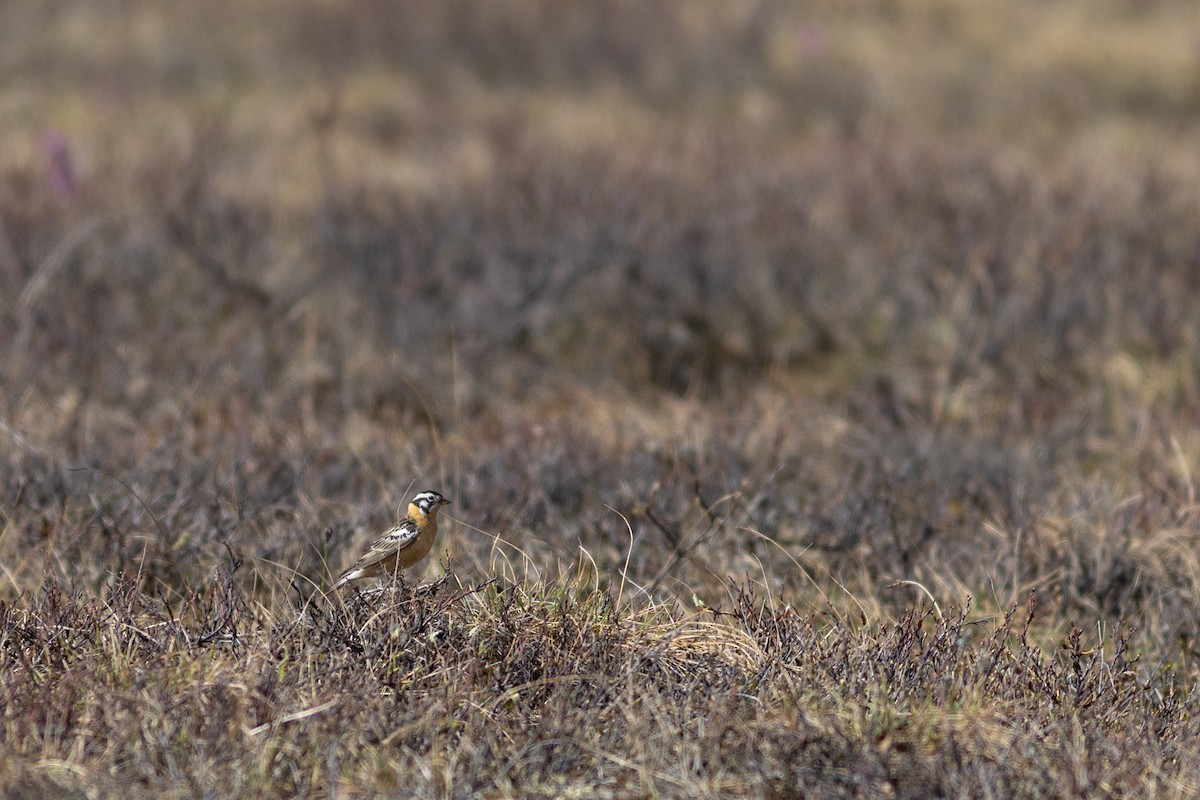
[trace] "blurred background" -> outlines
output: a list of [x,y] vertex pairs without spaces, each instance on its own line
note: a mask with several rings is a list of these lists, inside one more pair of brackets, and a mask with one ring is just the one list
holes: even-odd
[[1185,1],[676,2],[492,0],[168,4],[101,0],[6,4],[0,12],[0,450],[7,596],[50,577],[89,587],[135,571],[144,585],[176,589],[204,580],[232,547],[255,591],[301,576],[318,584],[416,489],[438,488],[455,500],[435,574],[457,559],[465,575],[574,568],[582,548],[609,577],[635,541],[629,575],[653,593],[720,600],[731,575],[803,597],[834,578],[884,606],[890,580],[919,579],[941,597],[983,596],[1000,608],[1041,587],[1066,608],[1156,614],[1193,608],[1194,511],[1200,263],[1200,7]]

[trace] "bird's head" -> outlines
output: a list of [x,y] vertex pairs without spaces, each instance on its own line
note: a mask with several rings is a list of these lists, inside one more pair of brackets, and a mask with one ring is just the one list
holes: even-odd
[[420,516],[432,517],[441,506],[451,504],[448,500],[439,493],[435,491],[423,491],[415,496],[410,503],[410,514],[414,508],[420,512]]

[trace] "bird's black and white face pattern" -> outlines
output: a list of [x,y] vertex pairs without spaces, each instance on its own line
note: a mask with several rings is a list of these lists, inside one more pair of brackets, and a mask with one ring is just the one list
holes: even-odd
[[435,491],[425,491],[416,495],[410,503],[415,506],[424,514],[428,515],[435,509],[442,505],[451,503],[439,493]]

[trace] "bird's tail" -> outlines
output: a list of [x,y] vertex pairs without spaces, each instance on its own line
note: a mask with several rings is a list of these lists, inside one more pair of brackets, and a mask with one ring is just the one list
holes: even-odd
[[352,581],[357,579],[363,577],[362,570],[349,569],[343,572],[332,588],[336,590],[341,588]]

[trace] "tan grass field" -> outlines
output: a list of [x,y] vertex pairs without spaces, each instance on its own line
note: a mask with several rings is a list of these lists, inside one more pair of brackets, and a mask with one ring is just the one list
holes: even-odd
[[[0,5],[0,795],[11,797],[738,797],[1185,798],[1200,795],[1200,148],[1200,6],[1180,0],[793,2],[778,0],[340,2],[178,3],[101,0]],[[396,585],[326,596],[332,580],[420,489],[450,497],[431,558]]]

